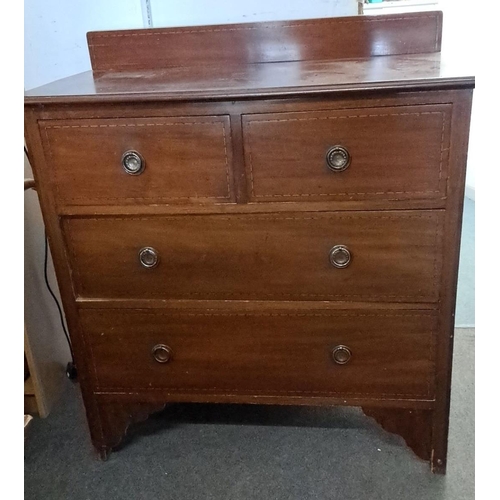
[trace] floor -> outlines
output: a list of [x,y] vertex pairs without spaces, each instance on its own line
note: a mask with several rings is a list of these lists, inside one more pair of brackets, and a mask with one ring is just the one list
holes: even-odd
[[[375,500],[469,500],[474,498],[474,329],[456,329],[450,424],[448,472],[446,476],[431,475],[428,464],[415,457],[400,437],[389,434],[355,408],[306,408],[229,405],[176,405],[135,427],[120,450],[112,454],[106,463],[95,458],[90,445],[78,385],[67,381],[65,393],[49,418],[33,420],[25,445],[25,499],[74,500],[124,499],[223,500],[306,500],[310,499]],[[456,324],[474,324],[474,202],[466,200]]]
[[66,392],[60,404],[47,420],[33,420],[25,446],[25,499],[74,500],[143,500],[169,499],[174,500],[307,500],[311,499],[374,500],[469,500],[474,498],[474,330],[459,329],[456,335],[450,428],[448,472],[446,476],[431,475],[428,464],[415,457],[399,437],[386,433],[373,421],[351,408],[299,408],[228,405],[178,405],[136,427],[122,449],[112,454],[107,462],[98,461],[91,450],[77,385],[67,382]]

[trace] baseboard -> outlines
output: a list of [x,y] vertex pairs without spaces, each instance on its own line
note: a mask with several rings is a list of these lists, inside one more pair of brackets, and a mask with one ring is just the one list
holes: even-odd
[[473,329],[475,328],[475,324],[471,324],[467,325],[455,325],[455,329]]

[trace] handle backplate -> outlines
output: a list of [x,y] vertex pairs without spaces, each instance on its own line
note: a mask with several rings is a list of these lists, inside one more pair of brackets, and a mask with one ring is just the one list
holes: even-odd
[[347,364],[350,360],[352,356],[352,352],[347,346],[343,345],[339,345],[334,347],[331,354],[333,361],[337,364],[342,365]]
[[336,245],[329,251],[329,260],[331,265],[339,269],[348,267],[350,265],[352,258],[351,253],[348,248],[344,245]]
[[144,171],[145,167],[145,161],[141,154],[134,150],[130,150],[125,152],[122,156],[121,161],[122,167],[127,174],[132,175],[139,175]]
[[327,151],[326,156],[326,162],[329,169],[334,172],[341,172],[347,169],[351,162],[351,156],[349,152],[345,147],[338,145],[332,147]]
[[150,247],[145,247],[140,249],[138,254],[140,263],[143,267],[148,268],[153,268],[157,266],[159,262],[159,254],[154,248]]

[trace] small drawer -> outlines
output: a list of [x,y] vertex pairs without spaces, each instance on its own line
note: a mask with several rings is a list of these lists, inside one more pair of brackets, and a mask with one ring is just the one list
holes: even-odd
[[174,216],[142,217],[72,217],[64,219],[64,229],[71,258],[75,291],[82,298],[96,298],[254,300],[360,300],[391,302],[437,302],[441,270],[442,211],[416,211],[348,212]]
[[102,391],[167,389],[173,393],[212,394],[248,394],[306,396],[339,396],[397,398],[432,398],[437,317],[433,311],[320,311],[296,313],[288,311],[252,312],[125,310],[80,310],[82,325],[91,349],[97,388]]
[[445,197],[448,166],[449,132],[451,105],[421,105],[303,112],[289,112],[266,114],[251,114],[243,116],[245,159],[250,201],[257,202],[302,201],[324,201],[434,199]]
[[213,203],[232,201],[231,147],[229,117],[225,116],[204,116],[199,117],[128,118],[112,119],[89,119],[74,121],[41,121],[40,125],[47,161],[57,203],[61,205],[115,205]]

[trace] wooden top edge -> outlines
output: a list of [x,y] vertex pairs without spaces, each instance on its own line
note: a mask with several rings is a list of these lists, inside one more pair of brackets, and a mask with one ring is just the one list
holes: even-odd
[[348,84],[325,86],[312,86],[300,88],[294,87],[281,87],[261,89],[235,90],[222,92],[217,90],[202,90],[158,92],[143,92],[139,93],[129,92],[103,93],[61,94],[40,94],[26,95],[24,99],[25,106],[30,106],[56,104],[78,104],[142,102],[159,102],[163,101],[182,102],[192,101],[203,102],[233,100],[274,99],[293,97],[317,97],[322,95],[326,96],[334,94],[353,94],[369,92],[408,91],[427,90],[446,90],[473,89],[475,85],[475,79],[472,75],[463,77],[438,78],[423,80],[414,80],[382,82],[369,82],[361,84]]
[[240,23],[214,24],[205,25],[183,26],[111,30],[99,30],[87,32],[87,38],[102,38],[128,36],[151,36],[157,34],[161,35],[173,33],[186,34],[195,33],[232,32],[242,30],[273,29],[285,27],[297,27],[304,26],[309,24],[315,26],[327,25],[329,26],[355,22],[355,23],[396,21],[403,20],[413,20],[419,18],[430,18],[435,20],[442,26],[443,12],[439,10],[415,12],[400,14],[368,15],[346,16],[271,21]]
[[203,65],[208,64],[246,64],[276,62],[349,59],[390,55],[440,52],[441,47],[442,23],[442,11],[430,11],[402,14],[341,17],[285,21],[180,27],[88,32],[87,39],[93,71],[120,71]]

